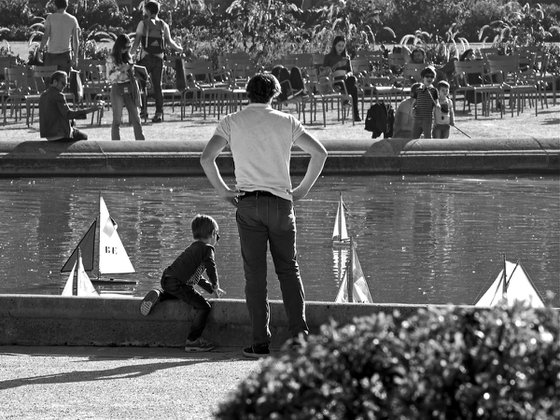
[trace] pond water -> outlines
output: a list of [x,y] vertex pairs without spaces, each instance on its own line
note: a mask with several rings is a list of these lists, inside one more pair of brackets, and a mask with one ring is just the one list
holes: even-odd
[[[440,303],[472,304],[499,273],[504,252],[512,261],[519,259],[541,293],[555,292],[557,296],[544,299],[556,306],[560,306],[560,178],[556,176],[398,176],[322,177],[305,200],[296,204],[299,259],[308,300],[333,301],[338,291],[337,261],[339,256],[333,250],[331,240],[339,193],[342,192],[348,211],[347,220],[350,233],[358,244],[357,253],[375,301],[382,303]],[[138,284],[127,291],[134,296],[141,296],[160,281],[161,271],[191,242],[190,219],[197,213],[207,213],[215,217],[220,225],[220,242],[217,247],[217,260],[222,286],[231,298],[244,298],[244,280],[233,207],[220,201],[205,178],[74,178],[0,179],[0,293],[43,294],[61,294],[67,275],[60,274],[61,267],[97,215],[99,193],[105,199],[111,215],[119,225],[118,231],[137,273]],[[269,258],[269,294],[272,299],[282,298],[272,264]]]

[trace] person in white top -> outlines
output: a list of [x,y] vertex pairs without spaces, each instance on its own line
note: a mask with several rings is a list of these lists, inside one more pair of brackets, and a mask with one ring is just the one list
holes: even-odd
[[55,7],[57,8],[56,12],[48,15],[45,22],[45,27],[44,34],[41,41],[40,48],[43,51],[47,45],[47,50],[44,61],[45,66],[57,65],[59,70],[69,73],[72,66],[76,68],[78,64],[79,38],[80,30],[77,19],[72,15],[66,12],[68,5],[68,0],[54,0]]
[[[296,223],[293,202],[305,197],[321,173],[328,151],[310,134],[294,116],[272,109],[271,102],[281,91],[279,81],[271,74],[257,74],[251,78],[246,87],[250,104],[241,111],[228,115],[222,119],[202,154],[201,163],[206,175],[220,197],[237,207],[236,218],[240,240],[246,283],[245,289],[247,306],[250,314],[253,334],[251,347],[245,348],[243,354],[248,357],[258,358],[268,354],[271,335],[269,325],[270,311],[267,292],[267,249],[269,245],[281,288],[290,331],[293,337],[309,333],[305,317],[304,291],[297,260],[296,235]],[[311,156],[306,173],[297,187],[293,188],[290,177],[290,165],[291,149],[296,145]],[[216,165],[216,159],[227,145],[230,149],[234,160],[236,188],[231,188],[226,185]]]

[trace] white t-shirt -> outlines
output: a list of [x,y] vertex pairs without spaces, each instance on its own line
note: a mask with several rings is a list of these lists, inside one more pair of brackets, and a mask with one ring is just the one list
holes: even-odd
[[45,28],[50,27],[50,35],[48,41],[48,52],[54,54],[64,53],[72,50],[71,40],[73,33],[79,29],[78,21],[75,17],[65,12],[63,13],[52,13],[47,16],[45,24]]
[[234,159],[236,183],[236,188],[241,191],[251,191],[262,190],[270,192],[277,196],[292,201],[292,187],[290,173],[290,160],[292,144],[306,131],[301,123],[294,117],[288,114],[275,110],[268,104],[252,103],[242,110],[224,117],[219,123],[214,134],[223,138],[228,142]]

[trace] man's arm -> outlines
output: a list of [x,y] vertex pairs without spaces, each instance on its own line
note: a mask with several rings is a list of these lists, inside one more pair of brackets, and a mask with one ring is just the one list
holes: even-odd
[[44,32],[40,45],[40,50],[44,49],[50,37],[51,31],[50,19],[47,16],[45,23]]
[[295,144],[301,148],[306,153],[310,154],[311,158],[309,162],[305,176],[297,187],[293,190],[292,195],[293,200],[296,201],[304,198],[315,183],[321,173],[328,154],[327,151],[319,141],[305,131],[303,134],[296,139]]
[[131,55],[134,57],[140,44],[143,34],[144,27],[143,26],[143,21],[140,21],[137,27],[133,44],[131,50]]
[[183,50],[182,46],[178,44],[171,38],[170,33],[169,25],[166,23],[164,23],[164,36],[167,43],[169,45],[176,51],[178,52],[182,52]]
[[73,61],[74,67],[76,67],[77,69],[78,63],[80,35],[80,29],[76,20],[76,24],[72,33],[72,40],[73,52],[74,56],[73,57]]
[[200,160],[201,165],[208,179],[221,198],[230,203],[236,205],[235,201],[237,196],[237,192],[229,188],[225,183],[220,173],[216,163],[216,159],[226,146],[228,142],[222,136],[213,135],[203,151]]

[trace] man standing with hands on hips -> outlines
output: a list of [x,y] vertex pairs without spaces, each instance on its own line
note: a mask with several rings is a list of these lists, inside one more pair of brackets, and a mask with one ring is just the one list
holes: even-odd
[[[309,134],[294,116],[272,109],[271,102],[281,91],[279,81],[271,74],[257,74],[249,80],[246,89],[250,104],[245,108],[222,119],[202,154],[201,163],[206,175],[220,197],[237,207],[236,218],[240,240],[246,284],[245,289],[246,299],[253,330],[252,345],[242,351],[246,357],[257,358],[268,355],[271,336],[269,325],[270,313],[267,290],[267,249],[268,243],[280,284],[290,332],[293,337],[308,334],[305,312],[304,290],[297,261],[296,234],[296,223],[293,202],[304,198],[315,183],[323,168],[328,152],[314,137]],[[305,176],[296,188],[292,188],[290,173],[291,148],[295,144],[311,156]],[[231,149],[235,167],[236,189],[226,185],[216,165],[216,159],[227,145]]]

